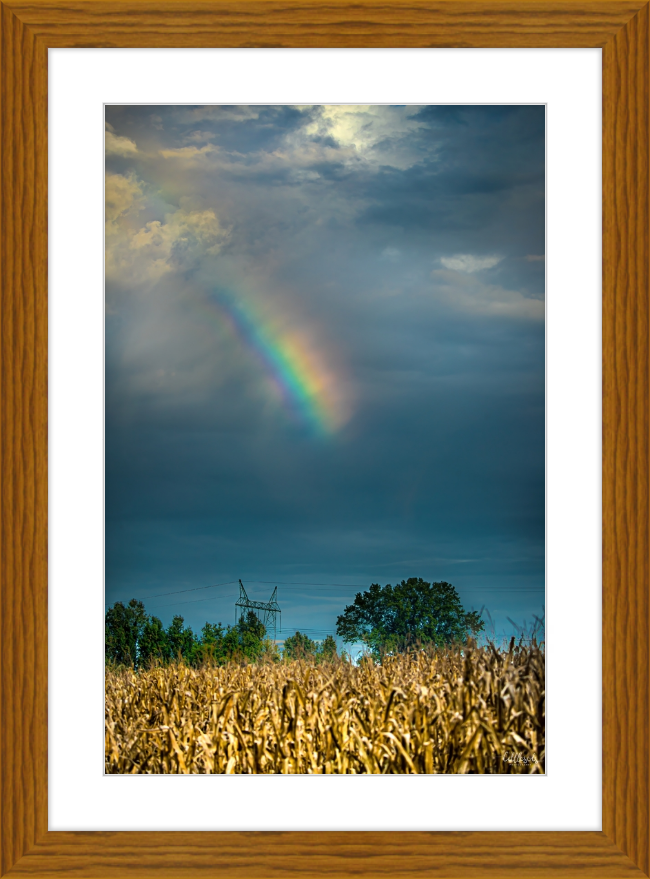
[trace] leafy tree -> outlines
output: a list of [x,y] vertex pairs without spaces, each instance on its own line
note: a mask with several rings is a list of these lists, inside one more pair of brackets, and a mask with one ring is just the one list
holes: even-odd
[[167,634],[160,619],[154,616],[150,616],[146,618],[140,637],[138,647],[138,665],[147,665],[153,661],[161,663],[167,661],[170,655],[170,649]]
[[331,662],[337,658],[337,648],[336,641],[331,635],[327,635],[323,642],[319,645],[317,655],[317,661]]
[[169,655],[172,660],[182,659],[189,664],[192,661],[196,645],[196,640],[192,629],[184,626],[184,618],[176,614],[166,632],[167,641],[169,649]]
[[286,638],[284,642],[284,655],[289,659],[301,659],[314,660],[316,656],[318,647],[316,642],[303,633],[296,631],[295,635]]
[[220,623],[217,624],[206,622],[201,632],[201,635],[196,645],[192,664],[199,665],[205,662],[212,662],[218,664],[223,664],[226,660],[224,641],[225,631]]
[[266,662],[277,662],[281,661],[281,654],[275,641],[267,637],[263,640],[262,649],[259,657],[259,661]]
[[144,604],[133,598],[126,607],[122,602],[118,602],[106,611],[105,620],[105,656],[108,661],[118,664],[135,666],[138,661],[138,646],[146,620]]
[[237,626],[238,645],[242,655],[248,660],[254,662],[260,658],[264,649],[264,643],[266,636],[266,628],[253,611],[249,610],[247,614],[242,616],[239,620]]
[[228,626],[224,634],[222,642],[222,658],[220,664],[243,659],[243,654],[240,641],[240,631],[238,626],[232,627]]
[[410,578],[393,586],[389,584],[383,588],[373,583],[368,591],[357,594],[353,604],[346,607],[343,614],[337,618],[337,633],[347,643],[362,642],[376,659],[383,654],[401,651],[411,646],[431,644],[438,646],[465,641],[470,636],[475,635],[484,628],[484,622],[476,611],[466,612],[454,587],[445,581],[429,583],[419,578]]
[[206,622],[201,632],[201,636],[200,640],[203,645],[217,644],[223,639],[224,630],[221,623],[212,623]]

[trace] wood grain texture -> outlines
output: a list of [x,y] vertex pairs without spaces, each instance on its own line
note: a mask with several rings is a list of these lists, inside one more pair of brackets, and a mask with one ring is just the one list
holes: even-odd
[[112,876],[136,879],[198,877],[226,879],[263,879],[333,877],[356,877],[403,879],[418,877],[495,877],[510,876],[522,879],[548,877],[643,877],[643,872],[603,833],[434,832],[276,833],[161,833],[52,833],[15,867],[11,874],[75,876],[82,877]]
[[[0,875],[104,877],[348,877],[480,877],[622,877],[649,875],[648,648],[649,306],[649,9],[640,2],[455,2],[316,3],[293,0],[161,3],[52,2],[10,3],[0,7],[0,181],[1,185],[0,442],[2,527],[0,553]],[[105,46],[530,46],[603,46],[603,201],[604,205],[603,402],[603,832],[582,833],[73,833],[47,832],[46,765],[47,514],[46,141],[47,46]]]
[[0,830],[0,868],[4,873],[31,845],[35,836],[46,829],[47,733],[47,201],[46,178],[47,170],[45,49],[19,20],[4,8],[0,10],[0,98],[1,104],[0,163],[0,353],[0,513],[0,662],[0,800],[3,809]]
[[547,3],[537,0],[431,0],[356,0],[352,3],[336,0],[321,3],[316,0],[181,0],[141,0],[134,2],[95,0],[31,0],[8,0],[7,4],[35,35],[46,39],[48,46],[155,47],[378,47],[389,46],[414,47],[585,47],[604,46],[644,4],[638,0],[557,0]]
[[649,445],[650,441],[649,394],[649,289],[650,153],[649,10],[647,6],[606,46],[603,55],[603,598],[603,797],[608,806],[603,811],[603,829],[647,874],[649,870],[649,767],[647,759],[649,724],[648,634],[649,608]]

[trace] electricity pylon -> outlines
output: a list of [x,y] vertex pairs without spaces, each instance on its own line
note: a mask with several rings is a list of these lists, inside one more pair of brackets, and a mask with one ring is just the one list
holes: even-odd
[[277,634],[276,619],[278,614],[280,614],[280,629],[281,627],[281,610],[277,601],[277,585],[273,591],[271,598],[269,602],[263,602],[251,601],[248,597],[242,582],[240,578],[239,582],[240,590],[239,598],[236,603],[236,624],[242,616],[250,611],[254,612],[257,617],[264,625],[268,634],[273,627],[273,637],[276,641]]

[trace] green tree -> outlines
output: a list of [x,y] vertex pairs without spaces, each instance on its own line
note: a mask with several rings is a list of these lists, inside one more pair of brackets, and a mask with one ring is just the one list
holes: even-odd
[[318,662],[329,662],[334,661],[337,657],[337,648],[336,641],[331,635],[327,635],[318,647],[317,655],[316,657]]
[[184,626],[184,618],[176,614],[166,632],[166,636],[169,649],[169,655],[172,660],[182,660],[190,665],[193,661],[196,644],[196,640],[192,628]]
[[291,660],[302,659],[314,661],[318,648],[316,642],[303,633],[296,631],[295,635],[287,637],[284,642],[284,653],[285,657]]
[[147,665],[152,662],[162,663],[168,661],[170,654],[170,650],[167,635],[160,619],[154,616],[147,617],[139,639],[138,650],[138,664],[141,666]]
[[222,663],[226,663],[232,661],[240,661],[244,656],[242,650],[240,639],[240,631],[238,626],[232,627],[228,626],[224,634],[222,644]]
[[454,587],[445,581],[430,583],[418,578],[410,578],[393,586],[389,585],[382,587],[373,583],[368,591],[357,594],[353,604],[346,607],[343,614],[337,618],[337,633],[346,643],[361,642],[369,649],[374,658],[379,658],[382,654],[401,651],[413,646],[432,644],[438,646],[454,643],[463,643],[468,637],[478,634],[484,627],[484,622],[476,611],[466,612]]
[[239,648],[243,657],[250,661],[255,662],[260,658],[264,650],[264,644],[266,637],[266,628],[253,611],[249,610],[247,614],[243,615],[239,620],[236,628],[237,630]]
[[135,666],[138,662],[138,647],[141,635],[146,622],[146,615],[144,605],[136,599],[132,599],[126,606],[121,602],[117,602],[105,612],[105,654],[107,661],[119,664]]
[[281,661],[281,654],[277,643],[268,637],[264,639],[261,652],[259,657],[259,661],[266,662],[273,662],[273,663]]
[[224,642],[225,631],[220,623],[212,623],[206,622],[202,629],[200,638],[197,641],[194,652],[193,664],[198,665],[209,662],[223,664],[226,660]]
[[218,644],[223,638],[224,630],[221,623],[212,623],[206,622],[201,632],[201,643],[205,645]]

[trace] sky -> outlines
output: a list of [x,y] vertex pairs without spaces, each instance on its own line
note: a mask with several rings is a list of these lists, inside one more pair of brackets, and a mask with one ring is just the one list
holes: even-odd
[[240,577],[251,599],[266,601],[277,584],[283,638],[299,629],[318,639],[335,632],[336,618],[361,590],[413,577],[453,583],[467,609],[488,609],[497,637],[544,613],[545,111],[544,106],[151,106],[106,106],[105,523],[106,605],[136,597],[166,624],[178,613],[198,632],[206,621],[234,624]]

